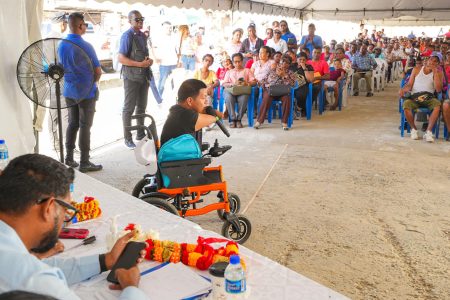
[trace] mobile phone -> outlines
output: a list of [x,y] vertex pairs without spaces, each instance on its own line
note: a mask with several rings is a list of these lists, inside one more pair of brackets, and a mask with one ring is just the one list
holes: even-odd
[[294,38],[288,38],[287,44],[295,44],[295,42]]
[[60,233],[59,236],[59,238],[64,239],[83,239],[87,238],[89,234],[89,230],[88,229],[74,228],[63,228]]
[[115,275],[115,271],[120,268],[129,269],[136,265],[136,262],[140,255],[141,250],[145,249],[146,244],[142,242],[136,242],[130,241],[132,242],[128,242],[124,250],[111,270],[107,277],[107,281],[112,283],[119,284],[119,283]]

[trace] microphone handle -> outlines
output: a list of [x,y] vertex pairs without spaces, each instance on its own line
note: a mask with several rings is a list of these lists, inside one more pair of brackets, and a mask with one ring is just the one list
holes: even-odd
[[219,117],[216,116],[216,123],[217,125],[223,132],[227,137],[230,137],[230,133],[229,132],[225,126],[221,121]]

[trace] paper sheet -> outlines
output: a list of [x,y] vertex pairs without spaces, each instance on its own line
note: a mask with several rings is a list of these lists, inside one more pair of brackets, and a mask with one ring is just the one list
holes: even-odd
[[148,296],[151,299],[177,300],[204,293],[211,288],[211,283],[186,266],[181,263],[174,264],[170,263],[160,268],[142,276],[139,286]]

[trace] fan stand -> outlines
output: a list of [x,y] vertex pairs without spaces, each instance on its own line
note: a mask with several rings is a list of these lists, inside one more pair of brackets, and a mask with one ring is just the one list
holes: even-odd
[[60,93],[61,95],[60,86],[60,81],[64,76],[64,71],[63,67],[59,64],[51,64],[48,70],[48,74],[55,82],[56,103],[57,105],[57,112],[58,120],[57,118],[58,126],[59,143],[60,155],[60,162],[64,164],[64,155],[63,140],[62,123],[61,104],[61,100]]

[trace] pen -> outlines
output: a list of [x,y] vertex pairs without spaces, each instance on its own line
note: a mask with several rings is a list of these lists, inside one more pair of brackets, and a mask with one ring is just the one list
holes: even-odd
[[96,239],[96,237],[94,236],[90,236],[92,237],[89,237],[85,239],[81,242],[75,245],[64,250],[64,251],[68,251],[78,247],[84,245],[92,244]]

